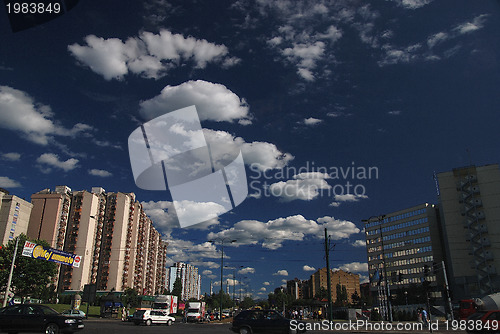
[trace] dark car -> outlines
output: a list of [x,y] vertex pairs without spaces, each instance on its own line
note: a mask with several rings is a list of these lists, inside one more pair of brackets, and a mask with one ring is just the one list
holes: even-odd
[[305,326],[299,326],[304,324],[299,321],[291,320],[284,317],[274,310],[246,310],[241,312],[236,316],[233,319],[232,327],[230,328],[233,332],[242,334],[259,333],[281,333],[285,334],[294,333],[305,333]]
[[474,313],[467,318],[467,332],[470,333],[488,333],[486,332],[499,333],[500,331],[500,310],[491,310],[489,311],[478,311]]
[[53,309],[46,306],[34,304],[25,304],[6,307],[0,309],[0,331],[12,333],[23,332],[40,332],[49,334],[66,333],[71,333],[84,328],[83,320],[79,317],[61,315]]

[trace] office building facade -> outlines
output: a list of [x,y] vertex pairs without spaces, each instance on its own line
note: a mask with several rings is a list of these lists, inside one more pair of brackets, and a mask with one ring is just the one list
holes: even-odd
[[434,287],[441,283],[442,275],[435,273],[433,269],[438,267],[443,258],[442,240],[440,233],[439,211],[436,205],[426,203],[373,218],[365,223],[365,231],[369,273],[371,280],[370,289],[374,295],[380,286],[385,287],[386,281],[392,291],[412,284],[421,284],[424,280]]
[[446,252],[446,259],[449,267],[450,281],[454,299],[458,300],[464,298],[477,297],[494,292],[498,292],[500,288],[500,242],[498,242],[500,234],[500,170],[498,164],[481,166],[471,166],[455,169],[437,174],[438,196],[442,220],[442,230]]

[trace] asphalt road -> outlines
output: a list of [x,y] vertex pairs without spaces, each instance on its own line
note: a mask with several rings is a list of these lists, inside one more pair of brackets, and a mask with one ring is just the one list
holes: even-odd
[[[209,323],[198,324],[196,323],[184,323],[176,322],[173,326],[159,325],[147,326],[143,325],[137,326],[132,323],[126,322],[122,322],[118,320],[96,319],[89,319],[85,321],[85,328],[76,334],[150,334],[156,333],[169,334],[211,333],[222,333],[227,334],[234,333],[229,330],[231,324]],[[364,333],[375,334],[404,334],[408,333],[423,334],[431,333],[427,330],[421,330],[415,331],[409,330],[389,331],[381,329],[373,330],[360,329],[358,330],[310,330],[306,333],[318,334],[319,333],[352,333],[360,334]],[[432,334],[468,334],[464,331],[460,331],[446,330],[442,325],[438,330],[434,330]]]

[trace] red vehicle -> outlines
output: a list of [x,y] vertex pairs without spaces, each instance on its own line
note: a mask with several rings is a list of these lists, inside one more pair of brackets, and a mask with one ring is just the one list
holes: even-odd
[[467,318],[478,311],[500,310],[500,293],[494,293],[481,298],[471,299],[465,299],[460,301],[459,304],[458,314],[459,318],[463,320]]

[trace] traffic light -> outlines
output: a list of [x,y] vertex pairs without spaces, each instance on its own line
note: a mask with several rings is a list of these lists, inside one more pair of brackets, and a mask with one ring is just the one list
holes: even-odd
[[424,275],[425,277],[429,276],[429,274],[430,270],[429,265],[425,264],[424,267],[424,271],[423,269]]

